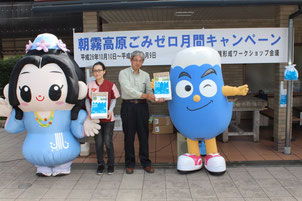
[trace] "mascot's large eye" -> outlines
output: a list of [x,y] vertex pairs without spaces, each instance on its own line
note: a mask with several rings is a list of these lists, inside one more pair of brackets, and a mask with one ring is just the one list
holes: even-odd
[[192,83],[186,80],[181,80],[183,81],[178,82],[176,86],[176,93],[179,97],[184,98],[188,97],[189,96],[193,93],[193,87]]
[[199,87],[200,91],[201,94],[206,97],[210,97],[214,96],[217,92],[217,86],[215,82],[212,80],[209,79],[202,81]]
[[21,98],[26,102],[30,102],[31,100],[31,92],[30,88],[26,85],[25,84],[22,88],[20,87],[19,86]]
[[52,101],[56,101],[60,99],[61,95],[62,94],[61,89],[63,86],[62,84],[62,87],[58,87],[60,86],[55,84],[51,86],[49,90],[49,97]]

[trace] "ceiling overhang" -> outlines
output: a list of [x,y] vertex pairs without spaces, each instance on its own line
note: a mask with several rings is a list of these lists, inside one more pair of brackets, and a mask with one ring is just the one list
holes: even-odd
[[148,0],[129,0],[125,1],[117,0],[72,0],[68,1],[54,0],[35,0],[32,8],[33,12],[75,12],[92,11],[105,10],[120,9],[139,8],[162,7],[166,7],[203,6],[237,6],[260,5],[302,5],[302,0]]

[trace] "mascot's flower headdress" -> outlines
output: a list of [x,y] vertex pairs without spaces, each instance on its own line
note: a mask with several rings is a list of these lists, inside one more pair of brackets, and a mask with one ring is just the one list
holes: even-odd
[[44,52],[48,52],[49,49],[54,49],[58,50],[59,49],[65,52],[69,52],[70,51],[66,48],[66,44],[60,39],[60,41],[55,35],[47,33],[42,33],[44,34],[40,34],[35,38],[34,42],[31,42],[29,39],[29,43],[26,46],[26,50],[25,48],[26,53],[31,50],[36,50],[40,51],[43,50]]

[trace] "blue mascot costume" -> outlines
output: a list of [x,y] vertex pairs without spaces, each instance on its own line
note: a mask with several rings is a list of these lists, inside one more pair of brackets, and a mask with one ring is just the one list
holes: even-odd
[[216,141],[215,137],[223,132],[228,126],[230,122],[232,114],[233,103],[228,102],[227,96],[242,95],[246,95],[248,91],[248,86],[244,85],[239,87],[224,86],[223,78],[221,68],[220,56],[216,50],[208,47],[196,47],[185,49],[179,52],[176,56],[171,67],[170,73],[172,94],[172,100],[168,102],[169,111],[173,124],[179,132],[187,138],[188,153],[181,155],[178,159],[177,170],[182,173],[192,172],[201,169],[203,164],[199,148],[199,141],[204,139],[206,150],[206,154],[204,164],[205,168],[212,174],[223,174],[226,170],[226,165],[225,160],[218,152]]
[[83,108],[87,91],[87,87],[84,81],[84,77],[80,69],[76,63],[69,55],[65,44],[54,35],[45,33],[38,35],[32,44],[31,40],[26,47],[26,55],[17,62],[11,73],[9,84],[5,87],[4,92],[6,99],[0,101],[0,116],[7,116],[7,120],[5,126],[6,131],[12,133],[18,133],[26,130],[27,132],[23,147],[23,154],[25,159],[36,166],[38,176],[53,176],[70,174],[71,168],[71,162],[80,154],[80,145],[77,139],[85,136],[93,136],[100,127],[97,122],[89,119],[86,112]]

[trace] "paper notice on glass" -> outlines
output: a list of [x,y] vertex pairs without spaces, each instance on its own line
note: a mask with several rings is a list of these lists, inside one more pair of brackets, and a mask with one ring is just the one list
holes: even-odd
[[159,98],[163,98],[166,100],[172,100],[171,85],[170,77],[169,76],[169,72],[164,72],[160,73],[155,73],[153,74],[154,78],[154,94],[157,101]]
[[94,119],[107,119],[108,117],[108,92],[93,92],[92,95],[92,99],[91,114],[91,118]]

